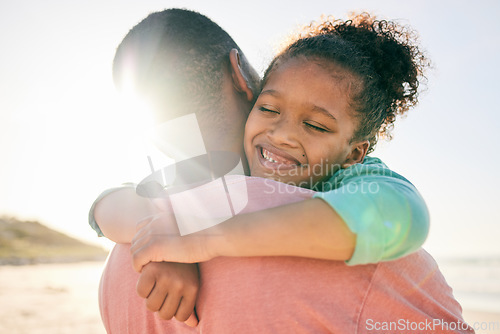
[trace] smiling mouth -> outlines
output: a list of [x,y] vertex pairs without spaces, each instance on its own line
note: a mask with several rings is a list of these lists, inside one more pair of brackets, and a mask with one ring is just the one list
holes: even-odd
[[269,151],[262,147],[260,147],[260,152],[261,158],[263,158],[265,162],[268,162],[274,165],[276,165],[284,167],[294,167],[301,166],[300,162],[292,158],[289,158]]

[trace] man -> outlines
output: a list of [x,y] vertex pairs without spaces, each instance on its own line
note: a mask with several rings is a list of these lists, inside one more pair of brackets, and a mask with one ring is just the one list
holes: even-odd
[[[423,250],[402,259],[373,265],[348,267],[343,262],[286,257],[217,258],[200,264],[201,286],[197,304],[197,310],[200,322],[196,330],[215,333],[232,332],[326,332],[406,331],[425,330],[439,332],[454,331],[462,321],[460,308],[434,262]],[[157,107],[160,119],[177,117],[195,109],[207,150],[221,149],[241,153],[241,136],[244,122],[258,89],[258,85],[255,74],[234,42],[215,24],[199,14],[180,10],[169,10],[153,14],[141,23],[141,29],[132,29],[118,49],[114,66],[115,80],[120,83],[130,79],[135,89],[152,100]],[[174,320],[163,322],[147,311],[132,289],[139,275],[131,271],[127,246],[119,245],[113,250],[101,282],[100,299],[102,315],[108,332],[188,332],[192,329]],[[244,209],[248,212],[308,199],[313,194],[296,190],[284,191],[284,195],[265,194],[262,183],[257,178],[245,183],[251,205]],[[215,53],[211,53],[211,45],[217,46]],[[458,331],[470,329],[462,325]],[[444,329],[444,322],[452,325]],[[107,220],[96,215],[97,220]]]
[[[129,32],[117,50],[113,68],[114,81],[121,90],[132,90],[155,106],[154,111],[155,121],[160,124],[190,112],[196,112],[196,118],[203,136],[205,146],[212,150],[233,152],[244,161],[243,144],[243,131],[246,119],[259,90],[260,80],[256,72],[250,65],[237,45],[225,31],[204,16],[190,11],[175,9],[171,9],[158,13],[151,14],[136,27]],[[117,245],[103,275],[101,295],[101,310],[106,327],[110,331],[122,332],[123,319],[114,316],[122,313],[120,307],[136,304],[118,301],[114,305],[113,298],[122,295],[121,285],[128,282],[122,279],[133,277],[133,286],[137,281],[136,275],[118,275],[119,279],[112,279],[121,269],[111,271],[110,267],[117,264],[121,258],[123,246]],[[106,230],[106,225],[100,224],[106,236],[112,235],[115,242],[129,242],[135,232],[134,226],[129,230],[121,228],[117,231]],[[135,189],[119,189],[123,191],[111,195],[135,196]],[[135,213],[131,208],[125,207],[119,210],[123,217],[129,217]],[[133,289],[128,289],[131,299],[136,301],[140,299]],[[154,314],[145,311],[139,318],[143,320]],[[116,294],[106,292],[119,288]],[[132,268],[129,263],[126,267],[118,265],[118,268]],[[146,311],[142,304],[137,310]],[[126,260],[131,260],[127,250]],[[137,324],[135,320],[129,319],[130,323]],[[91,222],[94,221],[92,207]],[[154,323],[141,321],[140,324]],[[239,70],[230,72],[233,67]],[[105,197],[107,191],[100,197]]]

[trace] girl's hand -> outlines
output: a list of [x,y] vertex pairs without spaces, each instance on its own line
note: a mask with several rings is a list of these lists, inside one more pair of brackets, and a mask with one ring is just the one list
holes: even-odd
[[202,231],[181,237],[175,221],[175,216],[169,212],[164,212],[148,218],[140,222],[137,227],[138,230],[132,241],[131,252],[134,269],[138,272],[142,271],[143,266],[150,262],[169,262],[192,263],[203,262],[211,259],[215,256],[209,252],[207,244],[209,237],[213,237],[208,231],[213,229]]
[[146,299],[146,305],[149,310],[153,312],[158,312],[159,317],[165,320],[170,320],[173,316],[179,321],[184,322],[189,326],[194,327],[199,323],[194,310],[199,287],[199,274],[197,264],[187,264],[167,262],[154,262],[148,264],[144,267],[137,284],[137,292],[139,296]]

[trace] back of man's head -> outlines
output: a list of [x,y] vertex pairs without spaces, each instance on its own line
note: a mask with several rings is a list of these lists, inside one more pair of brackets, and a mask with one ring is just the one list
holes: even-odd
[[130,86],[137,92],[151,100],[160,115],[155,115],[157,120],[163,121],[194,112],[201,118],[210,117],[220,120],[221,115],[223,76],[224,68],[229,66],[229,55],[230,49],[240,49],[230,36],[219,26],[208,18],[196,12],[180,9],[169,9],[151,14],[130,30],[117,49],[113,65],[113,75],[115,83],[119,88]]

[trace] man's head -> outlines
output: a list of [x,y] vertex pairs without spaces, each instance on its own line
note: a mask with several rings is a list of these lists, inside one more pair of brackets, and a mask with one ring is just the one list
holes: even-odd
[[227,144],[237,142],[241,147],[244,124],[259,89],[259,78],[235,42],[222,28],[206,17],[196,12],[179,9],[168,9],[161,12],[151,14],[130,30],[117,49],[113,66],[113,75],[115,83],[120,89],[129,88],[148,100],[153,107],[156,121],[160,123],[174,118],[195,112],[208,149],[228,149]]

